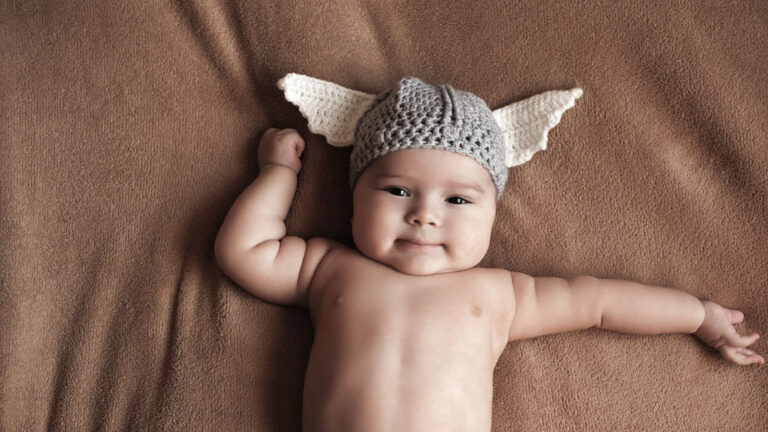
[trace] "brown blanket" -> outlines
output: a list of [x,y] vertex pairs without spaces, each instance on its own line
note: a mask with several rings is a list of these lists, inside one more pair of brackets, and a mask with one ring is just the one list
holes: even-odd
[[[349,150],[329,147],[321,137],[307,133],[306,122],[274,84],[288,71],[306,74],[370,93],[381,92],[406,74],[472,91],[495,108],[546,90],[583,87],[585,94],[549,135],[549,149],[511,171],[509,183],[499,206],[493,244],[482,265],[562,277],[585,274],[674,287],[746,312],[741,331],[768,333],[768,299],[765,294],[768,253],[768,3],[759,0],[726,7],[720,2],[550,2],[464,1],[460,2],[124,1],[47,1],[5,1],[0,8],[0,430],[154,430],[299,431],[302,385],[314,332],[306,310],[271,305],[247,294],[223,274],[213,258],[213,240],[231,204],[256,175],[256,144],[266,127],[296,127],[308,141],[298,191],[287,224],[289,233],[306,237],[323,236],[350,244],[350,199],[346,181]],[[767,430],[768,368],[732,366],[690,335],[639,336],[591,330],[510,343],[496,367],[492,430],[603,431],[622,430]],[[760,340],[754,349],[767,355],[768,344]]]

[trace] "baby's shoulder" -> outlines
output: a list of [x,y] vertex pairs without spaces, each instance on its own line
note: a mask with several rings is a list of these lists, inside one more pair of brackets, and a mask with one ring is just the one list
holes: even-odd
[[318,270],[321,263],[328,260],[328,257],[339,252],[347,252],[352,250],[342,243],[325,237],[313,237],[307,241],[307,257],[312,263],[312,267]]
[[468,274],[479,282],[481,281],[491,285],[503,288],[509,287],[511,283],[510,272],[504,269],[496,268],[484,268],[478,267],[471,270]]
[[361,255],[354,249],[340,242],[322,237],[315,237],[307,240],[307,266],[312,268],[312,279],[315,281],[329,277],[341,269],[348,268],[353,265],[352,261],[360,259]]
[[513,301],[513,293],[510,272],[504,269],[494,268],[483,268],[477,267],[467,271],[461,272],[460,280],[454,280],[454,283],[464,287],[472,287],[476,290],[482,290],[477,292],[485,292],[490,300],[495,303],[507,307],[510,301]]

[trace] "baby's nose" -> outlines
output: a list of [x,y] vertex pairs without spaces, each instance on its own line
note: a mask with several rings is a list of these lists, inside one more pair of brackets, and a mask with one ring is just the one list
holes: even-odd
[[420,225],[422,226],[427,225],[438,226],[440,222],[440,218],[438,213],[434,207],[426,203],[420,203],[411,210],[407,216],[408,223],[415,225]]

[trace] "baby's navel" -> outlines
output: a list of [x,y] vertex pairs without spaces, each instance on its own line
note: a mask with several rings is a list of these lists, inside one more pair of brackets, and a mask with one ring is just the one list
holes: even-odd
[[482,309],[478,306],[473,304],[472,307],[471,313],[476,317],[480,317],[482,314]]
[[340,295],[335,298],[335,303],[337,306],[342,305],[345,301],[344,297]]

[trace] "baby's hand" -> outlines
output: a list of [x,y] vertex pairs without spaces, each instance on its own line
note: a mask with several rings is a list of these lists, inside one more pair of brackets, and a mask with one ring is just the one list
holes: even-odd
[[759,336],[756,332],[749,336],[740,336],[732,325],[741,322],[744,318],[743,312],[725,308],[714,302],[703,301],[705,312],[705,319],[695,335],[710,346],[718,350],[724,358],[731,362],[739,365],[764,364],[764,358],[753,351],[745,348],[758,340]]
[[269,128],[262,136],[258,150],[258,164],[259,169],[268,164],[273,164],[282,165],[291,168],[297,175],[303,166],[299,159],[305,147],[304,140],[295,129],[285,129]]

